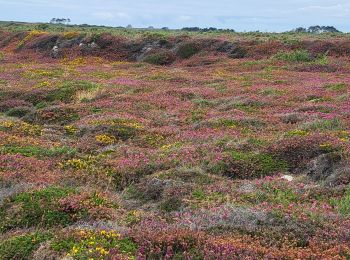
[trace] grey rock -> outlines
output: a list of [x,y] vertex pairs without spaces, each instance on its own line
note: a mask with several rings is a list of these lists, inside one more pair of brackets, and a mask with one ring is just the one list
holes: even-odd
[[61,54],[61,52],[58,46],[57,45],[53,47],[51,51],[51,57],[55,59],[60,58]]
[[333,153],[327,153],[329,154],[324,154],[317,157],[310,162],[307,167],[306,173],[309,177],[315,181],[320,181],[326,186],[335,186],[345,184],[350,184],[350,166],[348,162],[342,161],[340,155]]

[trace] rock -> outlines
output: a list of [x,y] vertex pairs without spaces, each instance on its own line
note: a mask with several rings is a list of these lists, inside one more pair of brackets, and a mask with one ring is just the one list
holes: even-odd
[[[42,243],[39,248],[35,251],[32,257],[33,260],[52,260],[57,259],[57,253],[51,249],[50,244],[50,242],[45,242],[47,243]],[[64,259],[74,259],[72,258],[67,258],[67,257]]]
[[51,57],[55,59],[60,58],[61,54],[61,53],[58,46],[57,45],[53,47],[51,51]]
[[239,187],[238,187],[237,191],[241,193],[245,193],[245,194],[249,193],[253,193],[253,192],[257,191],[257,189],[256,185],[255,185],[251,183],[244,183]]
[[228,57],[236,59],[243,58],[246,56],[246,52],[241,48],[237,45],[233,43],[226,41],[223,42],[219,44],[219,45],[216,49],[218,52],[227,53]]
[[294,180],[294,177],[290,175],[284,175],[280,178],[286,180],[290,182]]
[[280,119],[283,123],[288,124],[295,124],[304,120],[304,116],[302,114],[298,113],[286,113],[288,114],[284,114],[280,116]]
[[332,187],[340,185],[348,185],[350,182],[350,166],[341,166],[334,170],[333,174],[326,178],[325,183],[326,186],[330,186]]
[[328,154],[323,154],[317,157],[310,162],[307,167],[306,173],[309,177],[315,181],[323,181],[325,180],[332,175],[342,169],[341,159],[340,155],[333,153],[326,153]]
[[92,44],[88,44],[88,47],[92,49],[96,49],[100,47],[94,42],[90,43]]

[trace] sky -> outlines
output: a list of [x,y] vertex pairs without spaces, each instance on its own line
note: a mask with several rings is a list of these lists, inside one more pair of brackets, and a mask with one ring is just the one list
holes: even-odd
[[47,22],[54,18],[70,18],[73,24],[87,24],[117,26],[126,26],[130,24],[134,27],[147,27],[152,26],[157,28],[168,27],[173,29],[192,26],[226,28],[238,31],[264,31],[278,32],[290,30],[297,27],[308,27],[312,25],[331,25],[345,32],[350,32],[350,0],[214,0],[113,0],[0,0],[0,20],[7,21],[42,22]]

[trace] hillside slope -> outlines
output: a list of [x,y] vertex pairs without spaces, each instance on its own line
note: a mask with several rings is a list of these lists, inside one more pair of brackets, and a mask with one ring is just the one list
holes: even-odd
[[162,36],[150,33],[130,38],[108,34],[86,35],[76,31],[57,34],[38,31],[10,32],[1,30],[0,42],[0,259],[121,259],[347,259],[350,255],[350,97],[350,41],[345,37],[305,39],[289,42],[279,39],[258,41],[242,36],[234,40],[227,36],[175,35]]

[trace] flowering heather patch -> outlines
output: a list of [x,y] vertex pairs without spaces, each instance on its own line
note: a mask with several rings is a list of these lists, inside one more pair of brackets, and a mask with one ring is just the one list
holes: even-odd
[[[0,127],[0,259],[203,259],[348,259],[350,255],[350,90],[348,36],[337,39],[311,38],[285,42],[281,39],[238,39],[234,35],[208,39],[198,35],[165,37],[145,34],[135,38],[117,37],[105,34],[91,36],[76,31],[54,34],[33,31],[8,38],[7,45],[0,40]],[[59,47],[60,55],[57,59],[50,58],[50,49],[57,43],[72,47]],[[161,48],[144,54],[144,47],[153,45]]]

